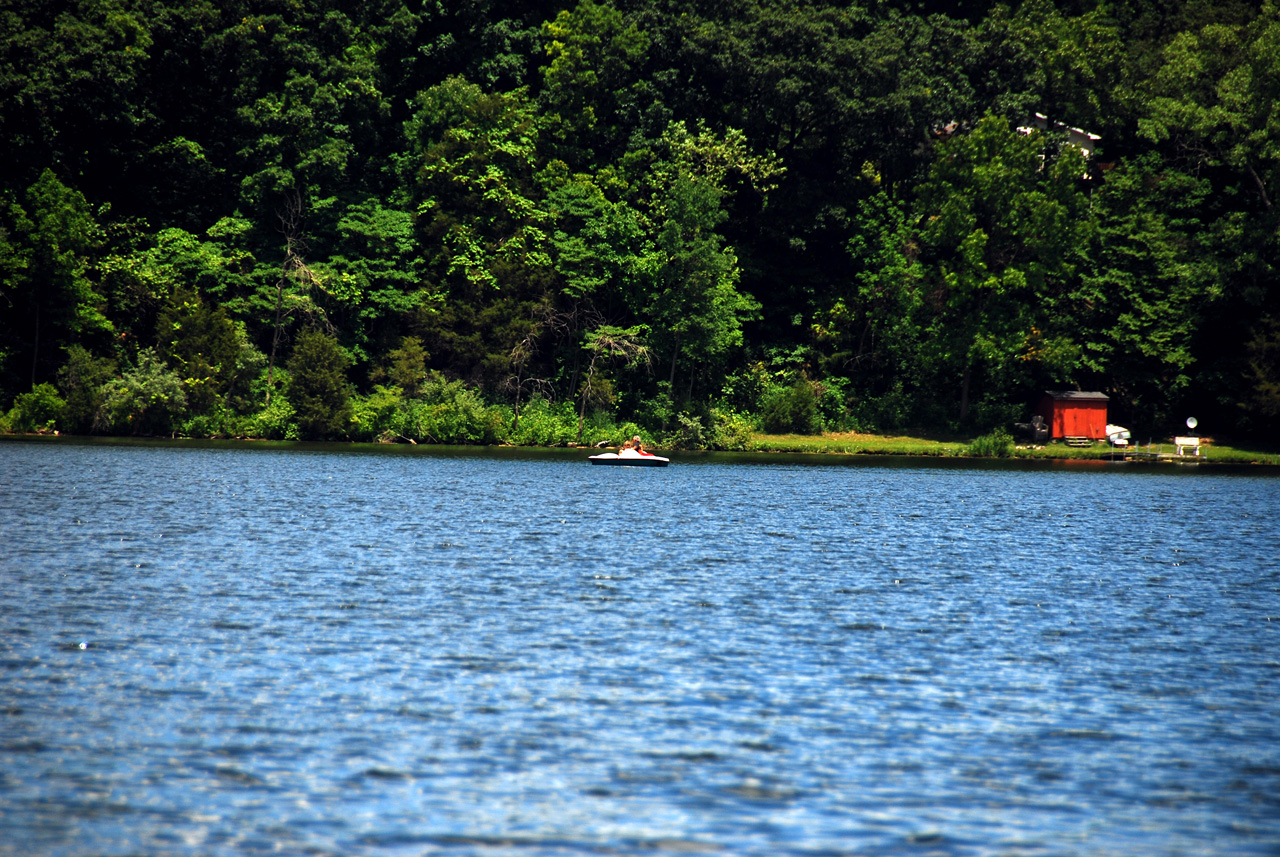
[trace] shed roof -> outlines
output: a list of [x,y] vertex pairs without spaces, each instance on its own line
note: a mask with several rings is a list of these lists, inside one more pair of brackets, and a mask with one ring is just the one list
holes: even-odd
[[1051,397],[1056,400],[1097,401],[1105,401],[1110,400],[1108,396],[1101,392],[1069,391],[1046,391],[1046,395]]

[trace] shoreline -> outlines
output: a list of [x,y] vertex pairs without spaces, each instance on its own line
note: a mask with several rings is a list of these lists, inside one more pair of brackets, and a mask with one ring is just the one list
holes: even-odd
[[[655,450],[667,454],[785,455],[842,458],[865,456],[982,461],[1136,463],[1208,466],[1222,465],[1280,467],[1280,452],[1220,443],[1205,443],[1200,455],[1176,455],[1171,440],[1115,451],[1101,442],[1088,447],[1073,447],[1059,441],[1036,445],[1013,445],[1006,455],[973,455],[968,452],[971,441],[956,437],[941,439],[904,435],[874,435],[846,432],[820,435],[754,435],[744,448],[733,450],[669,450],[654,446]],[[312,448],[325,447],[346,447],[471,450],[566,450],[583,451],[616,449],[612,446],[599,447],[593,444],[541,445],[489,444],[462,445],[396,442],[384,443],[341,440],[310,441],[251,438],[179,437],[103,435],[74,435],[59,433],[5,433],[0,433],[0,442],[90,443],[133,445],[202,444]]]

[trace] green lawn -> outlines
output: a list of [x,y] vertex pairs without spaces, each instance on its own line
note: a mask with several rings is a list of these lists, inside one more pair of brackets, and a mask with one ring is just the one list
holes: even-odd
[[[856,454],[946,456],[965,456],[972,438],[955,436],[878,435],[848,432],[809,436],[755,434],[748,448],[753,451],[828,454]],[[1010,451],[1010,457],[1030,459],[1063,459],[1104,460],[1111,457],[1112,449],[1106,443],[1096,443],[1090,447],[1076,448],[1057,442],[1034,446],[1018,440]],[[1280,451],[1262,448],[1256,445],[1240,446],[1208,442],[1201,447],[1201,458],[1210,463],[1262,464],[1280,466]],[[1133,446],[1133,452],[1171,455],[1176,451],[1171,441]]]

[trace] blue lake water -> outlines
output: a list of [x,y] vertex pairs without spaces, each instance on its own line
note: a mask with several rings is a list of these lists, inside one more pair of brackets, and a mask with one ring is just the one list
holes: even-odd
[[2,442],[0,460],[0,855],[545,855],[718,853],[752,855],[1280,855],[1280,480],[1272,472],[1129,466],[984,466],[860,459],[819,467],[806,458],[686,457],[663,469],[589,467],[580,453]]

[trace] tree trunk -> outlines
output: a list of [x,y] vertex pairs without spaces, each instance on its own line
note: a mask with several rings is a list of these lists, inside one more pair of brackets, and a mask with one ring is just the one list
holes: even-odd
[[966,364],[963,374],[962,380],[960,410],[960,421],[963,422],[967,417],[969,405],[969,399],[971,379],[971,362]]
[[520,415],[520,405],[522,381],[518,372],[517,377],[515,391],[514,416],[513,425],[511,431],[513,436],[518,430]]
[[669,388],[674,396],[674,380],[676,369],[677,360],[679,353],[679,345],[680,339],[677,335],[673,348],[672,359],[668,382]]
[[31,385],[33,390],[36,383],[37,371],[39,356],[40,330],[40,306],[37,298],[35,309],[35,322],[34,345],[32,362]]
[[580,362],[580,354],[575,350],[570,384],[568,392],[572,396],[578,389],[578,381],[581,369]]
[[594,354],[589,364],[586,377],[581,394],[581,400],[576,444],[581,444],[584,424],[585,412],[588,397],[591,392],[591,384],[595,360]]
[[283,294],[287,279],[291,276],[303,278],[304,282],[311,283],[314,278],[300,255],[306,250],[302,237],[304,207],[301,193],[296,189],[286,196],[284,211],[277,213],[280,220],[280,231],[285,239],[285,251],[277,293],[277,302],[272,347],[269,361],[266,403],[270,404],[275,361],[285,315],[283,311]]
[[1248,170],[1256,185],[1257,190],[1265,207],[1268,211],[1272,208],[1272,204],[1266,192],[1266,186],[1252,164],[1248,164]]
[[277,304],[275,316],[275,324],[271,351],[269,361],[266,395],[266,404],[270,406],[274,368],[278,345],[281,334],[283,298],[283,292],[285,277],[283,272],[278,285]]

